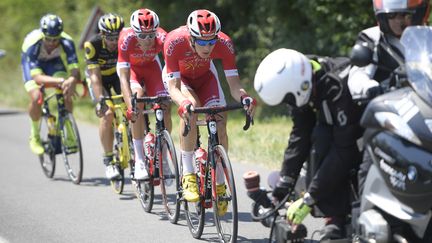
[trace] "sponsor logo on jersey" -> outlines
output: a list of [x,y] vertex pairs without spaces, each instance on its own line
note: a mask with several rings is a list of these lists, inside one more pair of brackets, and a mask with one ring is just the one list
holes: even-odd
[[186,39],[182,36],[176,38],[170,42],[167,49],[166,50],[166,54],[167,56],[171,56],[174,50],[175,46],[179,44],[184,42],[185,40]]
[[120,49],[123,51],[127,51],[129,43],[132,38],[135,34],[133,32],[129,32],[125,38],[123,40],[120,46]]
[[233,41],[231,41],[228,39],[220,38],[219,41],[227,47],[232,54],[234,54],[234,46],[232,42]]

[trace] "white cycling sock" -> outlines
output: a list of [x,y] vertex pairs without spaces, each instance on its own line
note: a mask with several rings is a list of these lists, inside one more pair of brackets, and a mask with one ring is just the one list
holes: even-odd
[[193,173],[195,173],[194,169],[193,160],[193,151],[183,151],[183,150],[181,151],[183,170],[183,175]]
[[133,142],[135,154],[135,161],[138,162],[143,162],[144,160],[143,140],[144,139],[133,139]]

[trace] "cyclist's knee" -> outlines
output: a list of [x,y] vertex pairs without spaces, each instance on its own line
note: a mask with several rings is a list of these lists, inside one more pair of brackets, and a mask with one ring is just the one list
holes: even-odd
[[39,102],[42,97],[41,97],[42,95],[39,89],[37,88],[33,89],[32,89],[28,91],[28,93],[30,97],[32,105],[35,105],[40,106]]
[[113,123],[112,122],[114,118],[114,115],[112,111],[111,110],[107,110],[102,118],[105,122],[109,123]]

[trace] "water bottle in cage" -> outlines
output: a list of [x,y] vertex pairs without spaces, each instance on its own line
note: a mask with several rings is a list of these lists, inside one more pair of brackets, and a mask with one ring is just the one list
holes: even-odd
[[194,153],[196,170],[199,175],[203,177],[205,174],[205,164],[207,160],[207,154],[206,150],[200,147],[201,148],[196,149]]
[[123,124],[119,124],[118,129],[115,133],[116,138],[118,142],[119,146],[122,146],[123,141],[122,134],[127,131],[124,130],[126,130],[124,125]]
[[150,132],[148,132],[145,137],[144,140],[144,150],[145,154],[149,159],[153,159],[154,157],[155,138],[154,134]]

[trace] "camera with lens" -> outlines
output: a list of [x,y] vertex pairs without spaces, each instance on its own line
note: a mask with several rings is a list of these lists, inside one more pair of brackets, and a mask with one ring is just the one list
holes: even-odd
[[260,187],[260,178],[259,174],[255,171],[248,171],[250,172],[246,172],[243,176],[244,182],[247,190],[247,194],[254,202],[255,203],[265,208],[270,208],[272,207],[272,203],[270,199],[267,195],[267,191],[265,189],[261,188]]
[[[306,227],[302,224],[294,226],[290,225],[284,217],[280,216],[278,210],[282,205],[276,206],[272,203],[272,201],[267,194],[270,192],[260,187],[260,175],[255,171],[248,171],[243,176],[244,181],[247,191],[247,195],[254,201],[252,205],[252,220],[259,221],[266,227],[272,227],[270,238],[278,243],[297,242],[303,242],[307,235]],[[275,184],[280,178],[269,178],[269,184]]]

